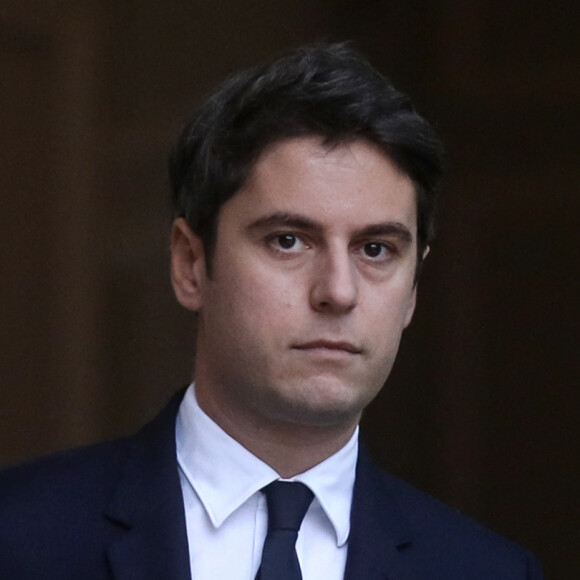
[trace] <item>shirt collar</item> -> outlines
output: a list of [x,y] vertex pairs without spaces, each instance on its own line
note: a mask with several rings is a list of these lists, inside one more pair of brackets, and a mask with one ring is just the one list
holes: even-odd
[[[268,484],[280,478],[277,472],[241,445],[224,431],[199,407],[195,395],[194,384],[187,391],[179,409],[176,425],[177,458],[180,468],[199,498],[212,524],[217,528],[242,504]],[[334,529],[339,547],[347,541],[350,528],[350,514],[358,448],[358,426],[346,445],[333,455],[312,468],[292,478],[291,481],[300,481],[311,489]]]

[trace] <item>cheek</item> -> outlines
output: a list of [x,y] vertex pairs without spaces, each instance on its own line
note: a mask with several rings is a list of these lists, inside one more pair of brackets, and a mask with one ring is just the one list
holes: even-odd
[[370,309],[367,309],[367,314],[366,318],[370,328],[374,330],[375,335],[383,342],[391,344],[396,343],[400,340],[400,335],[409,322],[413,311],[414,300],[413,295],[408,289],[401,289],[396,292],[384,292],[379,299],[375,299]]
[[296,282],[284,276],[278,275],[270,271],[266,272],[250,263],[230,269],[227,275],[220,282],[221,288],[214,288],[214,300],[219,302],[220,316],[234,333],[253,333],[256,340],[271,340],[275,337],[267,335],[274,333],[276,328],[287,326],[295,316],[297,309]]
[[229,283],[234,290],[239,296],[239,302],[255,314],[264,315],[267,311],[269,314],[282,313],[290,309],[297,303],[302,285],[296,272],[289,273],[268,268],[261,263],[254,263],[250,262],[238,268],[236,272],[232,272]]

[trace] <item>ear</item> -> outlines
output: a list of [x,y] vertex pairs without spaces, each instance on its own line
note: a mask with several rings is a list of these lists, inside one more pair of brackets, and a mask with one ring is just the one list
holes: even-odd
[[[411,295],[405,316],[404,323],[404,328],[407,328],[411,321],[413,316],[416,305],[417,291],[417,281],[415,281],[412,291],[412,295]],[[423,253],[422,260],[423,261],[425,260],[430,251],[430,247],[427,245]]]
[[205,258],[203,244],[199,236],[192,232],[189,226],[184,218],[179,218],[174,221],[171,236],[171,280],[175,295],[179,303],[186,308],[193,311],[199,311],[202,305],[202,299],[204,283],[207,278]]
[[413,316],[416,304],[417,284],[413,284],[412,293],[410,297],[409,302],[407,306],[407,310],[405,314],[404,324],[404,328],[407,328],[411,321]]

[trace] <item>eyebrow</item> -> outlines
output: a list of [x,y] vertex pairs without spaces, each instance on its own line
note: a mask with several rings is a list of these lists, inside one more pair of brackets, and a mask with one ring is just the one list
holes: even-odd
[[413,235],[407,226],[399,222],[387,222],[385,223],[373,224],[366,227],[359,231],[358,235],[366,237],[383,236],[396,237],[400,239],[400,241],[407,245],[411,243],[413,239]]
[[300,229],[322,230],[322,226],[317,222],[301,215],[281,212],[277,212],[272,214],[264,216],[249,224],[248,229],[253,230],[262,229],[270,227],[288,227]]
[[[269,215],[264,216],[249,224],[247,229],[251,231],[273,227],[285,227],[306,230],[312,230],[321,232],[324,228],[320,223],[316,221],[299,214],[280,212],[276,212]],[[390,222],[371,224],[355,232],[355,237],[368,237],[383,236],[396,237],[403,243],[407,245],[411,243],[413,239],[413,235],[407,226],[399,222],[394,221]]]

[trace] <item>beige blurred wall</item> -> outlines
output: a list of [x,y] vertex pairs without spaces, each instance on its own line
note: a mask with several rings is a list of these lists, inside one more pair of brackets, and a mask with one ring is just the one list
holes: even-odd
[[365,416],[366,439],[374,455],[385,466],[538,553],[550,578],[577,579],[580,422],[578,418],[578,287],[577,274],[580,97],[578,20],[575,2],[420,1],[350,2],[331,0],[201,2],[189,0],[28,1],[4,0],[0,13],[0,166],[0,464],[7,464],[51,451],[131,432],[156,412],[170,394],[190,379],[194,329],[192,316],[175,305],[167,277],[168,218],[165,159],[182,118],[197,100],[230,71],[303,41],[353,39],[371,60],[413,96],[420,111],[437,125],[447,144],[449,169],[439,236],[420,282],[420,304],[388,386]]

